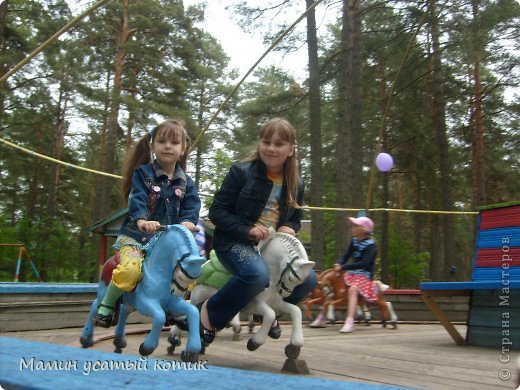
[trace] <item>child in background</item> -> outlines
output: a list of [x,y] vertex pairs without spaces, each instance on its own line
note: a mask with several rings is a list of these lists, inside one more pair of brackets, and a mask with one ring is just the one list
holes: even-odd
[[[367,302],[374,302],[376,299],[376,292],[374,288],[372,280],[374,273],[374,269],[377,252],[377,248],[374,240],[371,236],[374,229],[374,223],[369,217],[361,217],[357,218],[349,217],[352,227],[352,238],[349,247],[343,256],[334,267],[337,272],[345,270],[344,277],[344,281],[348,288],[348,312],[344,325],[340,330],[341,333],[348,333],[353,332],[354,326],[354,318],[356,311],[358,300],[358,294],[361,294]],[[347,262],[352,257],[353,261]]]

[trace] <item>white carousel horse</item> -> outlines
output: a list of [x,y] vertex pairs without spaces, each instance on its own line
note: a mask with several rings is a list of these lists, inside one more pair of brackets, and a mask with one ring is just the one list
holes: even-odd
[[[146,253],[142,268],[143,275],[135,290],[123,295],[118,324],[115,330],[114,344],[117,352],[121,352],[121,348],[126,347],[125,332],[125,326],[128,315],[131,311],[136,310],[144,315],[152,317],[152,327],[151,331],[140,346],[139,351],[141,355],[146,356],[152,353],[158,346],[160,334],[166,318],[166,313],[178,313],[185,314],[189,321],[189,327],[190,333],[185,351],[181,352],[181,360],[186,361],[196,361],[201,348],[199,329],[199,313],[197,309],[182,297],[189,283],[200,275],[202,264],[206,261],[199,254],[193,234],[182,225],[169,225],[161,232],[153,237],[144,249]],[[111,278],[111,274],[118,256],[114,256],[105,263],[104,268],[105,277],[100,280],[97,290],[97,297],[93,302],[80,339],[83,349],[93,346],[94,317],[107,289],[107,285]],[[172,295],[171,282],[175,287]]]
[[[248,340],[247,349],[253,351],[265,343],[270,329],[277,315],[289,314],[291,318],[292,329],[289,343],[285,350],[287,357],[296,359],[303,344],[302,313],[299,307],[283,300],[291,294],[295,288],[303,282],[308,276],[315,263],[309,260],[303,245],[297,238],[285,233],[277,233],[271,228],[269,239],[259,243],[259,249],[268,267],[270,275],[270,282],[268,287],[254,298],[242,311],[249,315],[254,314],[263,316],[262,324],[253,337]],[[194,304],[202,302],[208,299],[216,293],[217,289],[209,286],[196,284],[191,294],[190,302]],[[232,322],[235,332],[241,328],[237,313]],[[171,329],[173,335],[178,334],[178,329]]]

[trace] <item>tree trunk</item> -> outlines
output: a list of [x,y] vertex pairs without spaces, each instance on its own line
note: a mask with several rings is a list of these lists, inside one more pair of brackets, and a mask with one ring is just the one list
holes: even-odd
[[[337,201],[338,207],[362,207],[362,192],[359,187],[362,182],[362,136],[361,111],[362,91],[361,80],[362,76],[361,35],[361,11],[360,0],[344,0],[343,5],[341,44],[339,63],[338,90],[339,103],[338,120],[337,157]],[[345,214],[339,212],[336,222],[336,257],[340,257],[349,242],[348,226]]]
[[[379,244],[379,254],[381,261],[381,275],[378,277],[383,281],[389,281],[389,275],[388,245],[389,235],[389,220],[388,213],[384,212],[382,215],[380,228],[378,229],[381,235],[381,241]],[[378,83],[379,91],[379,97],[381,104],[380,111],[385,112],[385,103],[388,98],[387,94],[385,79],[385,58],[378,58],[378,74],[381,81]],[[381,176],[382,181],[382,185],[381,208],[388,208],[389,192],[389,176],[388,172],[383,172]],[[383,131],[382,150],[388,151],[386,127]]]
[[[135,110],[129,108],[127,127],[126,132],[124,145],[125,155],[130,150],[133,144],[133,139],[132,135],[135,122],[136,115]],[[132,69],[133,78],[132,76],[133,84],[128,91],[132,99],[132,101],[139,104],[136,98],[138,91],[136,84],[136,80],[139,73],[137,69]]]
[[[105,90],[106,96],[103,113],[103,119],[101,131],[101,135],[99,145],[99,156],[97,169],[102,172],[105,166],[106,154],[106,142],[108,123],[110,104],[109,94],[111,77],[110,76],[110,71],[107,75]],[[104,177],[98,174],[95,178],[95,205],[101,205],[106,199],[103,194]],[[95,220],[99,220],[106,217],[100,207],[95,207]]]
[[[4,52],[6,47],[5,40],[5,30],[8,7],[9,0],[6,0],[0,3],[0,52]],[[2,123],[3,116],[4,110],[4,93],[0,93],[0,123]],[[8,64],[2,62],[0,65],[0,76],[3,76],[8,70]],[[0,85],[0,90],[6,90],[7,88],[4,89],[8,84]]]
[[[123,48],[129,36],[128,25],[128,0],[121,0],[122,10],[120,28],[118,40],[113,83],[111,95],[110,112],[107,131],[106,155],[104,167],[104,171],[108,173],[113,173],[115,169],[116,156],[117,152],[117,143],[119,131],[119,124],[118,117],[120,105],[121,92],[121,88],[127,51]],[[101,198],[100,209],[104,218],[111,212],[113,205],[111,204],[112,196],[113,179],[103,175],[101,190]]]
[[430,262],[429,269],[430,279],[435,280],[439,280],[442,269],[439,268],[440,261],[441,255],[440,256],[441,242],[439,232],[439,216],[435,215],[429,215],[429,244]]
[[349,92],[350,120],[351,141],[350,150],[351,156],[350,178],[349,183],[352,196],[352,203],[354,207],[363,207],[364,204],[362,191],[360,191],[360,183],[364,183],[362,167],[363,167],[363,130],[362,115],[363,107],[362,74],[363,60],[362,56],[361,5],[361,0],[348,0],[352,22],[351,47],[349,51],[351,58],[351,70],[350,74],[351,78]]
[[[338,60],[338,100],[339,104],[338,111],[338,129],[336,143],[336,184],[336,195],[337,193],[336,205],[338,208],[350,206],[350,196],[348,179],[348,172],[352,164],[350,151],[350,128],[349,119],[350,115],[348,103],[348,95],[350,76],[349,39],[350,35],[349,26],[349,17],[347,0],[343,2],[342,22],[341,45]],[[349,234],[347,227],[346,217],[344,213],[338,212],[336,219],[335,242],[335,258],[339,258],[343,253],[348,244]]]
[[[41,174],[42,169],[41,166],[41,159],[38,157],[33,157],[32,162],[33,169],[30,176],[29,190],[27,196],[27,214],[25,218],[27,222],[27,229],[32,230],[37,229],[37,225],[34,221],[40,221],[40,215],[42,212],[42,207],[40,206],[42,203],[40,186],[42,181]],[[40,264],[36,264],[37,267],[43,280],[48,280],[48,269]],[[25,259],[25,265],[26,269],[21,271],[21,281],[24,281],[29,265]],[[43,136],[42,132],[37,132],[37,136],[40,145]],[[30,233],[30,237],[34,237],[35,233],[34,231]],[[26,241],[25,244],[29,244]]]
[[[202,146],[205,142],[205,140],[201,140],[198,145],[196,150],[195,161],[195,170],[194,183],[198,191],[200,189],[202,174],[202,158],[203,148]],[[205,127],[204,120],[203,121],[204,116],[206,97],[205,99],[206,91],[206,83],[202,80],[200,89],[199,102],[198,100],[199,105],[198,109],[197,118],[198,132]]]
[[[412,181],[413,201],[413,207],[417,210],[421,209],[421,183],[418,171],[417,151],[410,154],[413,156],[410,167],[411,177]],[[423,252],[422,235],[422,228],[424,224],[425,218],[420,213],[415,213],[412,218],[413,218],[414,249],[416,254]],[[415,142],[411,147],[416,150]]]
[[[61,160],[63,150],[64,140],[66,134],[65,115],[67,108],[68,98],[63,86],[63,79],[62,81],[62,87],[59,96],[57,111],[56,129],[52,157],[58,160]],[[51,172],[48,192],[46,216],[50,220],[55,216],[56,212],[57,195],[59,183],[60,169],[60,164],[51,164]]]
[[[318,45],[316,31],[315,9],[307,14],[307,30],[309,81],[309,126],[311,151],[310,155],[311,163],[311,180],[309,201],[313,205],[319,207],[323,206],[323,189],[324,187],[322,159],[321,118],[320,75],[318,56]],[[326,256],[325,235],[326,233],[323,212],[319,210],[311,211],[311,234],[312,242],[311,246],[312,250],[311,257],[317,263],[315,268],[321,270],[325,269],[324,261]],[[315,2],[312,0],[306,0],[306,7],[308,8]]]
[[[471,125],[473,137],[472,148],[472,192],[473,208],[483,205],[486,200],[484,161],[484,130],[482,104],[483,95],[481,82],[480,61],[479,47],[473,49],[474,60],[473,71],[474,95],[474,105],[472,114]],[[478,14],[479,4],[479,0],[472,0],[472,11],[474,23],[473,24],[474,28],[473,35],[479,37],[478,23],[476,21]]]
[[[437,147],[437,151],[440,175],[441,206],[442,210],[452,210],[452,204],[450,170],[449,149],[446,125],[445,102],[443,85],[444,83],[441,60],[442,55],[440,45],[438,22],[436,10],[436,1],[432,0],[431,9],[431,20],[432,52],[432,76],[433,80],[432,90],[433,94],[432,101],[432,111]],[[442,218],[444,249],[444,255],[439,264],[440,271],[439,276],[446,279],[449,275],[449,269],[456,254],[454,250],[454,240],[452,216],[443,214]]]

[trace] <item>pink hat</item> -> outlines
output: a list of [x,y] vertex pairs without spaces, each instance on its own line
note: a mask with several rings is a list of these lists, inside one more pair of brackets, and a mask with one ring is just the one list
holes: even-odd
[[370,233],[373,232],[374,228],[374,223],[370,218],[366,217],[358,217],[360,218],[348,217],[351,222],[351,223],[358,226],[362,226],[366,231]]

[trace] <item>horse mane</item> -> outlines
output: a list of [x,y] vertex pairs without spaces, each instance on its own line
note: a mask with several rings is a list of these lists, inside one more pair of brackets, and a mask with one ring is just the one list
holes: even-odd
[[152,237],[147,244],[146,244],[142,247],[142,251],[143,251],[148,254],[152,251],[155,245],[160,237],[163,233],[162,231],[152,236]]
[[198,249],[195,247],[194,242],[188,234],[192,234],[187,228],[181,227],[183,225],[175,225],[174,228],[178,231],[180,232],[183,237],[184,241],[187,245],[190,252],[192,253],[196,252],[198,255]]
[[299,257],[303,257],[307,258],[307,254],[301,242],[295,237],[291,235],[284,233],[277,233],[276,236],[280,241],[281,242],[286,244],[290,252],[296,252],[296,253]]
[[342,287],[343,287],[343,278],[341,274],[337,275],[335,270],[332,268],[330,269],[324,270],[319,276],[318,280],[318,284],[322,286],[326,283],[331,285],[333,288]]
[[335,272],[333,268],[329,268],[321,272],[321,274],[319,276],[319,280],[322,280],[327,278],[334,274],[334,272]]

